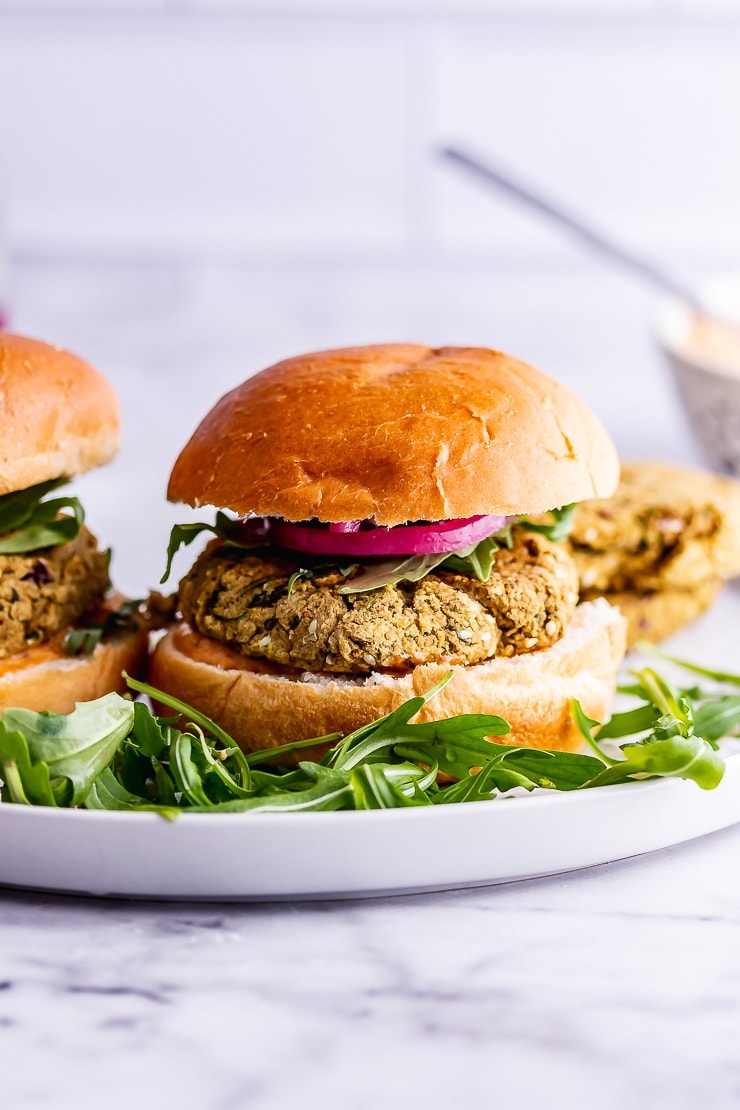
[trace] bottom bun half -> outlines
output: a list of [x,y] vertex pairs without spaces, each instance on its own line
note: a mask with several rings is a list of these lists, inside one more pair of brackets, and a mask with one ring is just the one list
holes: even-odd
[[[452,680],[421,711],[416,720],[433,720],[464,713],[485,713],[501,715],[511,726],[511,733],[501,740],[512,744],[576,752],[583,743],[571,713],[570,698],[577,698],[589,716],[602,721],[608,713],[626,643],[626,623],[617,609],[600,599],[579,606],[562,640],[545,650],[470,666],[452,666],[441,663],[423,664],[400,676],[379,673],[357,677],[301,673],[288,676],[243,669],[237,656],[233,668],[195,658],[181,625],[169,631],[158,643],[150,665],[150,681],[154,686],[181,699],[221,725],[246,752],[336,732],[347,733],[391,711],[413,696],[426,692],[453,670]],[[318,758],[320,748],[301,751],[301,759]]]
[[51,642],[30,648],[19,655],[0,661],[0,711],[10,707],[23,707],[37,712],[45,710],[55,713],[71,713],[78,702],[93,700],[110,692],[125,693],[127,688],[121,672],[140,677],[146,669],[148,638],[146,630],[134,629],[120,632],[99,643],[91,654],[70,658]]

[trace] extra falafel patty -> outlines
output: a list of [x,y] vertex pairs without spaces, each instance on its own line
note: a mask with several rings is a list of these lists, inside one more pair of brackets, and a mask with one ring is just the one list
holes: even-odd
[[108,554],[98,550],[96,538],[84,526],[78,536],[68,543],[20,555],[0,555],[0,658],[5,658],[48,639],[61,629],[71,624],[89,608],[95,600],[103,595],[109,586]]
[[740,574],[740,482],[726,477],[657,462],[623,463],[619,487],[612,497],[581,502],[576,508],[568,544],[579,570],[582,591],[590,596],[630,591],[641,595],[664,589],[690,590],[711,580],[730,578]]
[[337,589],[350,581],[336,569],[316,568],[314,576],[289,582],[301,564],[274,549],[242,554],[214,542],[205,550],[180,584],[179,603],[183,618],[199,632],[242,653],[301,670],[364,674],[379,668],[402,669],[432,661],[471,664],[502,655],[506,656],[545,648],[560,639],[577,603],[578,581],[574,563],[566,551],[537,534],[515,528],[512,548],[498,551],[488,582],[440,569],[417,582],[401,582],[364,593],[340,594]]

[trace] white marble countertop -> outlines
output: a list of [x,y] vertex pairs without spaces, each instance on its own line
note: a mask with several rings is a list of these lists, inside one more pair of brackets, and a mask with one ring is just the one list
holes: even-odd
[[737,884],[740,827],[653,855],[572,874],[493,888],[356,902],[255,905],[186,905],[103,902],[12,892],[0,892],[0,1056],[4,1106],[178,1106],[197,1108],[369,1107],[383,1105],[570,1107],[735,1107],[740,1093],[738,1070],[740,889]]
[[[349,902],[258,904],[151,904],[0,891],[0,1096],[3,1107],[133,1107],[253,1108],[398,1106],[646,1108],[735,1107],[740,1100],[740,826],[652,855],[548,878],[474,890]],[[294,311],[286,335],[265,338],[259,298],[249,317],[255,328],[239,355],[236,329],[208,343],[207,311],[185,326],[183,315],[99,310],[85,318],[65,283],[62,305],[27,274],[21,282],[16,328],[74,346],[109,374],[123,395],[127,434],[121,461],[80,483],[91,523],[114,548],[120,583],[132,593],[155,582],[174,509],[163,507],[163,487],[170,461],[206,403],[266,358],[347,337],[354,325],[358,339],[438,337],[442,328],[484,342],[484,307],[474,313],[459,274],[399,308],[396,286],[384,307],[361,297],[327,319]],[[695,454],[672,398],[627,299],[604,308],[596,290],[584,309],[585,282],[578,286],[585,330],[595,340],[600,320],[628,320],[603,355],[610,372],[595,383],[586,351],[570,346],[569,331],[542,297],[541,332],[527,343],[501,342],[531,358],[551,347],[554,372],[570,358],[570,381],[611,417],[613,434],[625,451],[691,459]],[[512,283],[499,287],[515,322],[532,289]],[[691,641],[695,657],[720,650],[700,624]],[[636,407],[623,394],[642,379],[647,400]],[[550,286],[565,304],[562,283],[552,274]],[[723,662],[735,645],[727,629]]]

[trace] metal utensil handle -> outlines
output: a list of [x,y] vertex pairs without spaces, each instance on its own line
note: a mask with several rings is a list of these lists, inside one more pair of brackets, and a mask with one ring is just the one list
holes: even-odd
[[484,162],[457,147],[447,147],[440,150],[443,157],[471,172],[487,183],[491,184],[568,230],[588,245],[622,265],[638,273],[663,290],[679,297],[701,312],[702,308],[695,292],[687,288],[679,281],[648,260],[622,247],[580,218],[529,187],[524,185],[488,162]]

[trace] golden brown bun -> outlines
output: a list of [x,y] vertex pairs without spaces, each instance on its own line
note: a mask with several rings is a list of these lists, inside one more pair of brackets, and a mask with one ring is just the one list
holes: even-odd
[[92,700],[110,692],[126,693],[127,687],[121,676],[123,670],[133,676],[142,676],[146,665],[148,638],[146,630],[133,629],[120,632],[98,644],[89,656],[69,657],[45,644],[30,648],[22,656],[20,667],[18,655],[0,664],[0,710],[10,707],[23,707],[36,711],[48,710],[55,713],[70,713],[77,702]]
[[629,649],[641,640],[656,643],[672,635],[706,611],[713,602],[724,583],[721,578],[712,578],[696,584],[689,589],[667,588],[644,594],[629,591],[608,592],[603,595],[613,605],[618,607],[627,621],[627,645]]
[[[614,692],[617,670],[625,650],[625,623],[618,611],[602,600],[579,606],[564,638],[549,649],[468,667],[429,663],[400,678],[378,673],[362,680],[305,674],[297,678],[233,669],[229,670],[193,659],[177,649],[177,630],[170,631],[157,645],[150,666],[151,684],[180,698],[215,720],[246,750],[255,750],[337,731],[344,734],[398,707],[402,702],[431,688],[453,668],[453,680],[420,712],[418,720],[437,719],[463,713],[493,713],[504,717],[513,727],[505,742],[543,748],[577,751],[583,743],[571,717],[569,698],[578,698],[589,717],[604,719]],[[300,758],[311,759],[320,754],[316,749],[302,752]]]
[[39,341],[0,331],[0,495],[55,478],[80,473],[110,460],[119,449],[119,413],[116,395],[111,385],[88,364],[69,352]]
[[314,353],[282,362],[249,379],[221,399],[202,422],[176,461],[167,491],[170,500],[230,509],[238,514],[277,515],[292,520],[343,521],[373,517],[378,524],[390,526],[416,519],[441,520],[485,514],[510,515],[541,512],[586,498],[610,496],[618,480],[618,459],[609,437],[590,409],[564,386],[540,372],[504,354],[484,348],[446,348],[435,350],[415,345],[391,344]]

